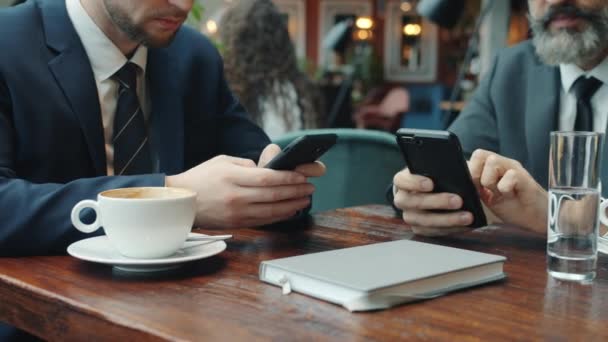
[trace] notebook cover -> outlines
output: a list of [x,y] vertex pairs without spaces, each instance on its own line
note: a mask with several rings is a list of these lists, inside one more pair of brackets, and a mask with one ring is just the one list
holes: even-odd
[[501,256],[436,245],[408,240],[400,240],[310,254],[266,261],[262,262],[261,269],[265,266],[274,267],[315,279],[363,292],[367,292],[443,274],[498,262],[503,262],[507,259]]

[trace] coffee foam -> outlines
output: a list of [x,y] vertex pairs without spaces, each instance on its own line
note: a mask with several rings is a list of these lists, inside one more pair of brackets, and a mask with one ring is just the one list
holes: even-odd
[[138,199],[168,199],[189,197],[195,194],[188,190],[179,188],[157,187],[140,187],[138,188],[126,188],[110,190],[102,192],[101,196],[109,198]]

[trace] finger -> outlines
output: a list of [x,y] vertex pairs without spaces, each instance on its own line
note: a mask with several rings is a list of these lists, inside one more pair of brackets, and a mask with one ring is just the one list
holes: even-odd
[[398,189],[411,192],[429,192],[433,190],[433,184],[432,180],[427,177],[411,174],[408,169],[399,172],[395,175],[393,179],[393,183]]
[[235,200],[241,203],[270,203],[279,202],[291,199],[297,199],[310,196],[314,193],[315,189],[314,185],[307,183],[302,184],[274,186],[272,187],[244,187],[240,188],[238,197],[235,197]]
[[478,182],[481,177],[486,161],[487,157],[493,153],[482,149],[478,149],[473,152],[468,163],[471,176],[473,180]]
[[324,175],[326,171],[326,166],[321,162],[319,161],[315,161],[317,162],[300,165],[295,169],[295,172],[297,172],[305,176],[306,177],[320,177]]
[[417,210],[411,210],[403,211],[403,218],[406,223],[412,226],[425,227],[443,227],[466,226],[470,225],[473,221],[473,215],[469,212],[463,211],[440,213]]
[[507,196],[513,196],[518,188],[519,180],[520,176],[516,170],[511,169],[506,172],[498,183],[497,188],[500,193]]
[[498,191],[496,187],[498,183],[504,174],[507,170],[504,159],[494,154],[487,156],[484,167],[481,174],[480,183],[483,187],[487,188],[494,191]]
[[231,182],[237,185],[247,187],[257,187],[276,186],[301,184],[306,183],[306,177],[299,173],[291,171],[280,171],[269,169],[255,167],[257,168],[242,168],[236,169],[227,176]]
[[472,168],[471,170],[472,165],[471,160],[467,160],[467,166],[469,169],[469,173],[471,176],[471,178],[476,189],[477,189],[478,193],[481,193],[483,189],[483,188],[480,183],[478,177],[473,177]]
[[446,236],[465,232],[473,230],[472,228],[466,227],[443,227],[439,228],[431,227],[421,227],[413,226],[411,229],[415,235],[419,235],[433,237],[442,236]]
[[299,211],[308,207],[310,203],[310,197],[305,197],[303,198],[293,199],[280,202],[270,203],[263,203],[253,204],[245,208],[242,213],[244,218],[250,220],[258,220],[261,222],[270,222],[279,218],[290,217],[295,215]]
[[281,148],[278,145],[274,144],[270,144],[265,147],[260,156],[258,164],[259,167],[263,167],[269,163],[273,158],[281,152]]
[[399,190],[394,198],[394,203],[396,207],[405,210],[411,209],[418,210],[447,209],[458,209],[462,207],[463,202],[460,196],[448,193],[417,193],[407,192]]
[[490,190],[483,187],[479,187],[478,190],[479,195],[482,202],[487,204],[491,204],[493,203],[492,201],[494,197],[494,193]]

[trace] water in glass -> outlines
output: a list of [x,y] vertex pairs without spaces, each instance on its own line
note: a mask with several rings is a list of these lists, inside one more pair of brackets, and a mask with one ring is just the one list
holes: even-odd
[[554,277],[567,280],[584,281],[591,281],[596,275],[595,271],[597,256],[598,213],[599,207],[599,193],[597,189],[567,187],[550,188],[549,195],[549,222],[547,251],[548,271]]

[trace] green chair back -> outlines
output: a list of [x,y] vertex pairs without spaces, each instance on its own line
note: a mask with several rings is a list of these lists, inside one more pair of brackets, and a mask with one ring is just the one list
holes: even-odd
[[322,177],[310,180],[316,186],[311,213],[340,208],[368,204],[386,204],[386,189],[391,182],[396,172],[402,169],[405,165],[394,135],[385,132],[359,129],[316,129],[291,132],[272,141],[283,148],[296,138],[306,134],[313,134],[334,133],[338,135],[338,140],[335,146],[323,155],[320,159],[327,167],[327,173]]

